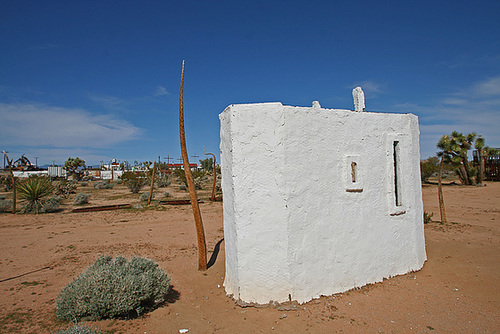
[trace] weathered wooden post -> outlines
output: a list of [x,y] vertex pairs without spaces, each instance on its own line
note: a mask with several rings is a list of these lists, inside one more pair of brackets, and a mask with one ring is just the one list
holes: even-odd
[[179,118],[180,130],[180,140],[182,156],[186,179],[189,190],[191,203],[193,211],[195,222],[198,244],[199,261],[198,266],[198,270],[203,271],[207,270],[207,257],[206,244],[201,214],[198,202],[195,188],[190,168],[189,163],[186,145],[184,126],[183,101],[183,92],[184,70],[184,59],[182,65],[180,92]]
[[157,164],[155,160],[151,176],[151,182],[148,199],[147,204],[148,205],[150,205],[151,200],[153,192],[154,185],[154,181],[156,169]]
[[214,154],[212,153],[205,153],[205,148],[204,150],[204,154],[207,155],[212,155],[213,159],[213,168],[214,178],[213,183],[212,194],[210,198],[211,201],[215,201],[216,200],[215,195],[216,182],[217,178],[216,167],[216,158]]
[[438,178],[438,196],[440,212],[441,220],[442,223],[447,223],[447,221],[445,211],[444,198],[442,188],[442,176],[444,160],[444,152],[442,156],[441,155],[440,168]]
[[12,183],[13,191],[12,213],[12,214],[16,214],[17,194],[16,185],[14,175],[12,169],[11,160],[9,160],[9,159],[6,152],[4,151],[1,152],[5,155],[9,169]]

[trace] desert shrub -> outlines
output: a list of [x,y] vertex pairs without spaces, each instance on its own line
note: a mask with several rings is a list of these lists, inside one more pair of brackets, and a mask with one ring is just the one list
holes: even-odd
[[170,280],[165,272],[152,260],[136,257],[129,261],[121,256],[114,258],[108,255],[100,257],[97,261],[65,287],[60,293],[57,300],[57,316],[63,320],[88,319],[92,320],[121,317],[135,317],[157,307],[165,301],[170,287]]
[[185,185],[180,185],[179,188],[179,190],[186,191],[188,190],[187,186]]
[[203,179],[200,177],[199,177],[195,179],[194,178],[193,182],[195,186],[196,191],[197,190],[201,190],[203,185]]
[[61,201],[61,198],[58,196],[53,196],[53,197],[47,200],[43,200],[42,202],[41,209],[41,213],[47,213],[58,212]]
[[132,193],[138,193],[147,182],[147,177],[146,179],[145,173],[142,173],[124,172],[121,178],[123,181],[125,183]]
[[73,326],[63,330],[61,330],[55,333],[56,334],[101,334],[102,332],[99,328],[80,324],[77,324]]
[[82,193],[78,193],[74,200],[74,204],[81,205],[89,203],[90,194]]
[[0,212],[7,212],[12,210],[12,200],[6,200],[5,197],[1,196],[4,198],[0,198]]
[[43,202],[42,199],[48,195],[51,194],[54,188],[51,183],[50,178],[46,177],[32,176],[16,184],[17,192],[17,196],[22,199],[26,201],[22,212],[25,213],[35,213],[35,214],[43,212],[42,209]]
[[120,179],[116,180],[115,183],[119,185],[123,183],[124,182]]
[[158,188],[161,188],[169,186],[171,183],[172,182],[168,180],[168,174],[167,174],[163,172],[157,175],[155,179],[155,183]]
[[51,213],[60,211],[60,201],[58,196],[55,196],[49,199],[42,199],[37,202],[26,202],[23,207],[21,211],[22,213],[27,214]]
[[60,204],[61,203],[63,198],[59,196],[55,195],[50,199],[50,200]]
[[103,180],[98,182],[97,181],[94,185],[94,188],[97,189],[111,189],[113,188],[113,184],[108,180]]
[[[187,182],[185,174],[185,170],[179,168],[174,170],[175,175],[180,179],[180,182],[187,186]],[[205,174],[205,172],[203,171],[192,171],[191,173],[194,181],[195,179],[202,178]]]
[[54,182],[54,184],[55,194],[63,196],[65,198],[67,198],[69,194],[73,194],[76,193],[77,185],[72,179],[72,181],[62,180],[63,181],[58,181]]
[[166,198],[171,197],[171,193],[167,191],[168,192],[165,192],[163,193],[164,197],[168,197]]
[[[140,197],[140,201],[147,201],[149,197],[149,193],[142,193]],[[155,193],[153,191],[152,196],[153,199],[155,197]]]
[[13,186],[12,185],[12,180],[10,176],[6,176],[6,175],[4,176],[0,176],[0,179],[1,183],[4,187],[4,191],[6,192],[12,190]]
[[85,187],[88,186],[88,182],[86,181],[82,181],[80,184],[80,185]]

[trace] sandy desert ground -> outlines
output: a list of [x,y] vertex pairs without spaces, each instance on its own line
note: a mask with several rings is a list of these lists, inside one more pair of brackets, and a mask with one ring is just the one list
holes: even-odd
[[[477,333],[500,333],[500,183],[490,183],[485,187],[446,186],[444,191],[449,224],[435,222],[425,225],[426,243],[428,260],[421,271],[391,278],[378,283],[345,293],[321,298],[302,305],[297,310],[287,306],[259,308],[238,306],[226,295],[222,286],[224,275],[224,244],[222,240],[216,263],[205,272],[197,272],[197,253],[194,223],[190,206],[167,206],[154,204],[147,208],[71,214],[71,199],[66,200],[61,213],[36,215],[0,213],[0,333],[52,333],[69,325],[58,320],[55,315],[56,299],[62,288],[103,254],[131,256],[136,255],[154,259],[172,278],[173,289],[167,304],[139,318],[130,320],[104,320],[90,323],[109,333],[179,333],[179,329],[188,329],[190,333]],[[223,238],[222,204],[205,201],[201,206],[210,257],[214,248]],[[111,190],[96,190],[91,187],[79,187],[78,192],[91,192],[91,205],[138,203],[138,195],[129,193],[122,184]],[[439,220],[436,185],[423,185],[425,211],[434,213],[433,220]],[[168,186],[174,197],[188,198],[187,193],[178,191],[178,186]],[[200,196],[207,200],[209,191],[203,191]],[[159,195],[167,189],[158,189]]]

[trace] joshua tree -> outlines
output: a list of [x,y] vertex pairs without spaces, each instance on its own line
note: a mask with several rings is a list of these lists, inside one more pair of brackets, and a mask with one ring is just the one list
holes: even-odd
[[477,136],[475,132],[465,135],[454,130],[451,135],[443,135],[437,145],[440,150],[440,154],[444,154],[444,162],[449,162],[457,168],[457,173],[461,181],[465,185],[470,185],[474,184],[474,180],[472,177],[472,169],[468,160],[467,152],[472,146]]
[[485,158],[489,156],[497,153],[497,151],[485,145],[485,139],[480,135],[479,135],[475,142],[474,146],[478,153],[478,166],[477,183],[478,185],[482,185],[484,179],[485,167]]
[[200,208],[198,202],[194,183],[189,165],[188,155],[186,145],[184,126],[183,101],[183,92],[184,70],[184,62],[183,60],[182,65],[180,93],[179,117],[180,131],[180,141],[184,167],[188,188],[189,188],[190,198],[194,216],[196,228],[198,243],[199,261],[198,266],[198,270],[203,271],[207,270],[207,265],[206,244]]
[[79,167],[85,167],[85,162],[84,160],[79,158],[80,157],[73,158],[69,157],[66,161],[64,165],[64,167],[67,171],[69,176],[75,174],[77,174],[77,171]]

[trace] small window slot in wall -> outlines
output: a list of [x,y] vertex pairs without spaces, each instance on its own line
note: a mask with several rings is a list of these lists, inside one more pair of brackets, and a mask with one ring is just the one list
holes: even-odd
[[400,149],[399,145],[399,141],[394,141],[393,144],[393,154],[394,176],[394,185],[395,205],[398,206],[402,206],[401,195],[401,185],[400,164],[400,155],[399,151]]
[[352,183],[356,183],[356,175],[357,163],[353,161],[351,163],[351,177]]

